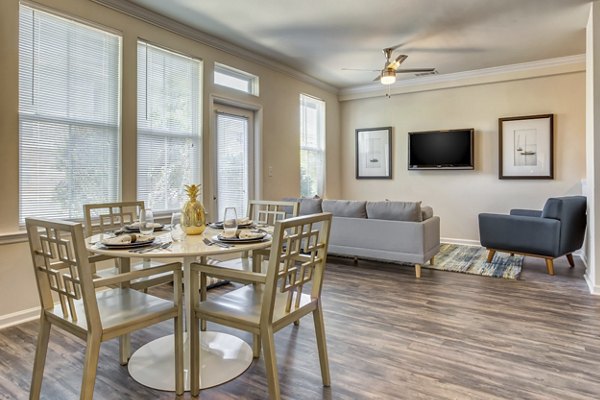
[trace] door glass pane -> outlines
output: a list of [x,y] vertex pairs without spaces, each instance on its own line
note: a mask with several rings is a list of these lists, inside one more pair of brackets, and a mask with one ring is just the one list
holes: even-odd
[[224,113],[217,113],[217,201],[218,219],[222,221],[225,207],[235,207],[238,216],[245,216],[247,208],[249,181],[248,161],[249,149],[248,118]]

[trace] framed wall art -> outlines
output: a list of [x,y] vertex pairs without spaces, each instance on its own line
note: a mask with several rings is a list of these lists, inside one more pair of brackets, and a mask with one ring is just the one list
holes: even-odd
[[391,171],[392,165],[392,127],[382,127],[380,128],[356,129],[356,179],[392,179]]
[[553,114],[538,115],[502,118],[499,119],[499,179],[553,179],[553,133],[554,119]]

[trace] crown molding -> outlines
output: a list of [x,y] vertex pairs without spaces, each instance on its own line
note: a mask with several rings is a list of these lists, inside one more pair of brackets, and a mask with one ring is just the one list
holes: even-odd
[[266,67],[322,89],[334,94],[338,94],[338,89],[335,87],[269,58],[235,45],[217,37],[201,31],[129,1],[117,0],[92,0],[93,2],[138,19],[171,32],[198,42],[229,54]]
[[[390,95],[442,89],[457,87],[492,83],[548,76],[585,71],[585,54],[576,55],[529,62],[447,74],[418,77],[399,81],[390,88]],[[385,96],[388,88],[378,83],[339,90],[338,101],[345,101],[365,98]]]

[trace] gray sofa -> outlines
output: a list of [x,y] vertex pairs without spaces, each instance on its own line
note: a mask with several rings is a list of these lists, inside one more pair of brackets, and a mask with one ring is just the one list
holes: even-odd
[[330,211],[333,215],[329,244],[329,253],[346,256],[415,264],[416,277],[420,277],[421,265],[429,261],[433,264],[433,258],[440,250],[440,218],[434,215],[431,207],[423,206],[418,202],[381,201],[375,202],[365,201],[329,200],[304,198],[295,200],[300,202],[299,214],[303,215]]

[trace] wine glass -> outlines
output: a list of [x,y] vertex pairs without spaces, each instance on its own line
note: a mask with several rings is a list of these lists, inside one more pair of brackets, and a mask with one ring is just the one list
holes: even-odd
[[141,234],[146,235],[151,235],[154,230],[154,219],[153,212],[149,209],[145,209],[140,211],[139,220],[140,225],[139,226],[139,230]]
[[182,214],[178,212],[172,214],[171,219],[171,228],[170,235],[173,241],[181,241],[186,235],[182,225]]
[[223,236],[226,237],[235,237],[237,232],[238,225],[237,224],[237,215],[235,207],[225,207],[223,226],[224,231]]

